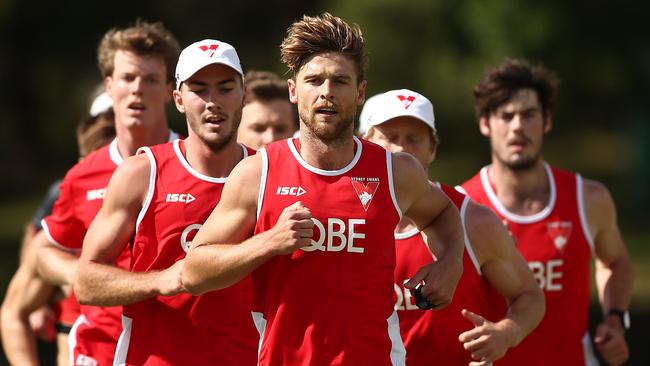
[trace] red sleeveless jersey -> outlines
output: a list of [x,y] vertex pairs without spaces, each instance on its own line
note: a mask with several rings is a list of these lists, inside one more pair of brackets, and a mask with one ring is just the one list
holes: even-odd
[[590,260],[593,248],[593,243],[588,230],[584,208],[581,176],[544,165],[549,180],[550,194],[548,205],[538,213],[528,216],[518,215],[509,211],[499,202],[488,175],[489,167],[485,167],[475,176],[461,186],[472,199],[491,208],[504,222],[514,239],[519,250],[533,272],[538,283],[545,293],[546,303],[546,314],[539,326],[516,347],[509,350],[504,358],[497,363],[501,365],[581,365],[592,364],[593,357],[588,332],[588,316],[590,281]]
[[[480,267],[468,238],[465,233],[465,250],[463,256],[464,270],[457,287],[451,304],[439,311],[422,310],[417,307],[408,289],[403,286],[422,266],[431,262],[433,256],[417,228],[410,232],[395,234],[397,261],[394,286],[396,297],[395,308],[398,312],[402,337],[407,353],[406,362],[408,366],[443,365],[467,365],[472,361],[470,352],[466,351],[458,340],[460,334],[473,328],[473,324],[462,316],[461,310],[465,308],[494,321],[494,305],[489,302],[492,295],[490,286],[481,273]],[[446,185],[438,185],[459,210],[463,227],[466,227],[465,215],[469,197]]]
[[[123,160],[117,146],[117,138],[109,144],[88,155],[69,170],[60,186],[60,194],[49,216],[42,220],[42,227],[50,242],[63,249],[77,253],[81,251],[83,240],[92,221],[101,207],[108,183],[113,173]],[[121,331],[121,307],[102,307],[81,305],[80,309],[82,316],[78,317],[70,333],[71,359],[81,365],[108,365],[112,364],[116,343]],[[127,247],[116,260],[116,266],[129,270],[130,262],[130,254]],[[177,134],[170,131],[169,139],[177,138]]]
[[[115,365],[255,365],[257,360],[258,336],[251,316],[252,298],[250,277],[228,288],[198,296],[183,294],[172,296],[158,296],[133,304],[124,306],[123,331],[116,352]],[[170,143],[139,149],[140,153],[146,153],[150,161],[151,170],[148,196],[138,217],[137,228],[132,247],[132,272],[142,272],[166,269],[185,257],[192,239],[218,203],[226,178],[214,178],[201,174],[191,167],[184,156],[183,141],[178,140]],[[244,157],[256,152],[241,145]]]
[[334,171],[321,170],[309,165],[300,155],[300,143],[298,139],[283,140],[267,145],[261,152],[264,162],[258,202],[258,218],[255,233],[266,231],[274,226],[283,209],[297,201],[302,201],[313,215],[314,235],[311,245],[288,255],[274,257],[253,272],[256,325],[262,336],[259,365],[404,365],[404,351],[399,332],[399,323],[393,308],[392,278],[395,266],[393,231],[401,216],[393,188],[391,153],[372,143],[354,138],[355,152],[353,160],[344,168]]

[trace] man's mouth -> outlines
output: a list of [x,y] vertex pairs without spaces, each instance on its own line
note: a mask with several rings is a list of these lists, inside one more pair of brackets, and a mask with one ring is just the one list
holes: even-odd
[[330,116],[338,113],[335,109],[331,108],[324,107],[322,108],[318,108],[316,109],[316,113]]
[[146,108],[144,104],[139,102],[133,102],[128,105],[128,108],[132,110],[139,111],[144,111]]

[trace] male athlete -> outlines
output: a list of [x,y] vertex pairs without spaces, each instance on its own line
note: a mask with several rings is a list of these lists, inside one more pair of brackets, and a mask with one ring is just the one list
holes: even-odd
[[[36,239],[39,243],[39,271],[44,278],[56,285],[71,285],[76,271],[77,255],[82,247],[83,239],[90,224],[101,206],[109,179],[123,158],[134,154],[139,147],[158,144],[176,138],[176,134],[168,130],[165,106],[171,99],[173,68],[179,52],[178,43],[170,32],[159,23],[138,22],[134,26],[122,29],[112,29],[104,35],[98,50],[98,64],[104,79],[106,91],[112,99],[115,116],[116,139],[109,145],[91,154],[68,171],[61,185],[61,192],[51,214],[42,221],[44,230]],[[70,331],[71,360],[76,365],[112,365],[117,340],[122,329],[120,307],[81,306],[81,314]],[[115,262],[123,268],[129,268],[130,254],[126,249]]]
[[597,327],[594,342],[604,359],[611,365],[621,365],[630,355],[623,335],[629,324],[628,312],[632,275],[629,257],[616,221],[616,209],[609,191],[600,183],[551,166],[542,159],[543,136],[552,128],[552,110],[558,84],[557,78],[542,66],[532,66],[525,61],[508,59],[501,64],[487,70],[485,77],[473,90],[480,132],[490,140],[492,163],[461,186],[472,199],[489,207],[500,217],[511,233],[522,256],[526,259],[546,297],[546,315],[538,327],[517,347],[509,351],[501,364],[510,365],[594,365],[588,330],[588,317],[590,278],[590,258],[594,255],[596,262],[596,281],[604,319]]
[[[88,230],[78,267],[75,289],[80,302],[103,306],[124,305],[123,330],[113,364],[121,365],[256,365],[258,338],[251,316],[252,300],[249,278],[231,287],[196,297],[186,293],[180,278],[180,269],[192,238],[218,202],[223,186],[232,168],[242,159],[255,152],[237,143],[235,138],[240,119],[244,96],[243,75],[236,49],[226,43],[208,39],[191,44],[182,51],[176,69],[176,89],[173,93],[176,108],[187,117],[188,138],[142,149],[141,153],[128,159],[117,169],[108,186],[103,206]],[[114,265],[115,259],[131,243],[132,272]]]
[[296,108],[289,100],[289,94],[286,81],[271,72],[250,70],[245,74],[246,96],[245,103],[242,113],[241,125],[238,130],[237,141],[254,149],[258,149],[271,142],[293,136],[298,128],[298,118]]
[[417,161],[408,154],[393,154],[376,145],[353,137],[353,125],[357,107],[363,103],[366,83],[362,76],[365,64],[364,40],[361,30],[327,13],[317,17],[305,17],[291,26],[281,46],[282,58],[292,71],[292,77],[288,82],[291,102],[298,104],[301,137],[270,143],[255,156],[245,159],[233,170],[218,205],[194,239],[182,273],[182,283],[194,294],[229,286],[252,272],[256,326],[261,336],[259,365],[403,365],[405,356],[393,299],[393,275],[396,260],[393,231],[403,214],[413,220],[436,244],[437,261],[424,265],[406,286],[412,290],[423,281],[422,293],[436,310],[449,303],[462,270],[462,229],[457,210],[440,190],[430,185]]
[[[435,254],[430,251],[419,231],[408,219],[402,219],[395,232],[397,262],[395,274],[396,309],[400,320],[400,329],[407,352],[408,366],[427,365],[486,365],[502,357],[509,348],[519,343],[542,319],[544,311],[544,298],[525,262],[518,253],[507,232],[496,216],[489,209],[474,203],[466,196],[446,185],[437,183],[459,210],[465,231],[464,270],[451,305],[442,310],[435,312],[419,309],[404,285],[421,266],[429,262]],[[410,90],[402,89],[389,91],[370,98],[364,105],[360,120],[360,135],[393,152],[405,152],[413,155],[426,171],[436,156],[438,141],[432,104],[425,96]],[[508,314],[504,317],[494,315],[494,293],[504,296],[509,304]]]

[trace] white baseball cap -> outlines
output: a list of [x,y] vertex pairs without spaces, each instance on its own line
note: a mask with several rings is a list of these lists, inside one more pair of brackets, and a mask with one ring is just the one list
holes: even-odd
[[365,137],[370,127],[379,125],[391,119],[398,117],[406,116],[415,118],[421,121],[435,131],[435,120],[432,103],[424,96],[416,92],[406,89],[400,89],[396,90],[391,90],[374,96],[365,101],[359,120],[359,134]]
[[102,113],[109,111],[113,107],[113,103],[112,98],[105,92],[100,93],[93,101],[90,108],[89,113],[91,117],[95,117]]
[[243,73],[239,58],[234,47],[227,43],[216,40],[206,39],[194,43],[185,48],[180,54],[176,68],[176,88],[179,89],[181,84],[201,69],[212,64],[222,64],[230,67],[239,73],[243,77]]

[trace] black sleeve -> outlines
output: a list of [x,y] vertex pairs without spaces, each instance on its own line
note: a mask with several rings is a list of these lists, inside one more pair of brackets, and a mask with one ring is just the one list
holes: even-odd
[[54,203],[58,199],[60,191],[59,187],[60,187],[61,180],[57,180],[51,184],[46,195],[32,218],[31,222],[37,230],[42,230],[41,220],[50,214],[52,210]]

